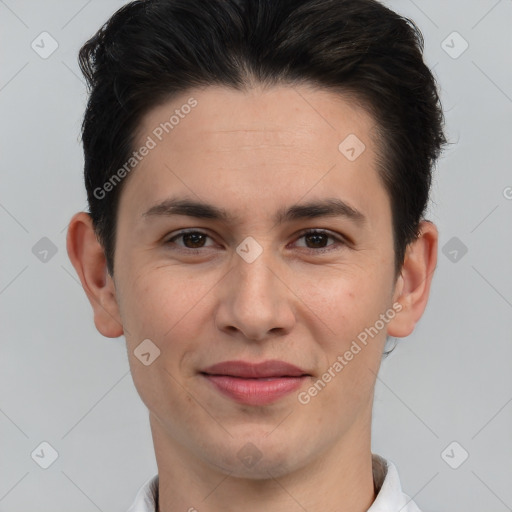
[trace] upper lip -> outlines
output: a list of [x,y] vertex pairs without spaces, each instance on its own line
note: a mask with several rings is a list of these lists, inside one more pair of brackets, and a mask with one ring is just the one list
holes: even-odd
[[297,377],[305,375],[309,375],[306,371],[296,366],[286,362],[278,360],[269,360],[259,363],[253,363],[240,360],[228,361],[218,363],[204,369],[200,372],[212,375],[221,375],[245,378],[259,378],[282,377]]

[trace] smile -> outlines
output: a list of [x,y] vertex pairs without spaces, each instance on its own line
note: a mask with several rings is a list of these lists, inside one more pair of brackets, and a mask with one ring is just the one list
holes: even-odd
[[239,403],[250,405],[267,405],[299,389],[311,375],[297,366],[279,360],[270,360],[260,363],[253,363],[242,361],[228,361],[211,366],[199,372],[217,391]]

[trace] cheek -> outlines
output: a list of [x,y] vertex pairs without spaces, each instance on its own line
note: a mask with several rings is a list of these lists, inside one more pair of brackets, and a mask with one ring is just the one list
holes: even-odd
[[175,268],[162,268],[147,265],[143,271],[131,270],[135,277],[128,280],[125,295],[125,301],[132,317],[137,320],[135,324],[137,330],[150,329],[160,337],[165,331],[165,326],[168,329],[184,315],[189,304],[194,298],[197,283],[190,287],[179,270]]
[[323,321],[327,328],[328,338],[340,349],[367,326],[373,325],[380,315],[388,308],[387,299],[390,293],[389,286],[383,275],[377,273],[370,267],[358,269],[331,269],[319,279],[311,280],[303,284],[301,296],[305,297],[304,302],[317,315],[317,319]]
[[[197,315],[205,304],[201,299],[212,286],[204,281],[192,280],[183,277],[184,273],[175,268],[164,268],[152,267],[139,274],[129,283],[125,283],[124,310],[129,332],[125,334],[133,381],[141,399],[150,410],[162,410],[169,407],[175,410],[181,410],[184,402],[182,366],[188,355],[200,352],[200,345],[202,324]],[[134,353],[142,340],[150,339],[156,346],[158,355],[151,364],[145,366]],[[179,415],[186,417],[189,413],[184,409]]]
[[194,278],[176,266],[160,267],[154,266],[140,274],[127,286],[126,313],[129,326],[129,343],[132,347],[147,338],[151,339],[161,351],[160,360],[167,368],[175,368],[179,365],[186,353],[196,350],[202,337],[200,333],[205,326],[206,310],[210,307],[209,296],[216,281],[213,276],[204,275],[201,279]]
[[[323,367],[335,374],[330,389],[325,395],[346,406],[350,403],[366,403],[369,398],[381,360],[385,341],[386,329],[379,329],[377,333],[373,328],[380,317],[389,308],[388,297],[390,293],[388,279],[383,271],[376,266],[354,271],[334,274],[309,290],[308,305],[329,329],[323,329],[324,335],[317,338],[314,343],[321,346],[323,354]],[[341,364],[337,356],[342,356]]]

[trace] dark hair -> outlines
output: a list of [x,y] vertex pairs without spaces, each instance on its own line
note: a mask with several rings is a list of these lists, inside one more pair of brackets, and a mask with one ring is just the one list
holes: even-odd
[[424,43],[421,32],[414,23],[373,0],[136,0],[120,8],[80,50],[78,63],[87,80],[90,94],[82,126],[85,166],[84,174],[90,212],[98,240],[104,248],[109,273],[113,277],[117,208],[125,179],[111,190],[106,200],[95,194],[130,158],[141,118],[153,107],[196,86],[219,85],[244,90],[254,85],[309,84],[353,97],[376,120],[379,145],[378,168],[392,206],[396,275],[401,269],[407,245],[415,239],[428,202],[432,169],[446,141],[443,131],[444,119],[435,79],[422,58]]

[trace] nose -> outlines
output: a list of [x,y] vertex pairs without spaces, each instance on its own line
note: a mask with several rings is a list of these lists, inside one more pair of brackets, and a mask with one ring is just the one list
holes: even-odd
[[235,334],[250,340],[259,341],[278,335],[287,335],[292,329],[296,320],[293,304],[295,296],[292,291],[287,285],[284,267],[272,257],[270,249],[266,250],[250,263],[238,255],[234,255],[234,267],[219,284],[220,288],[220,299],[216,314],[216,322],[217,328],[231,335]]

